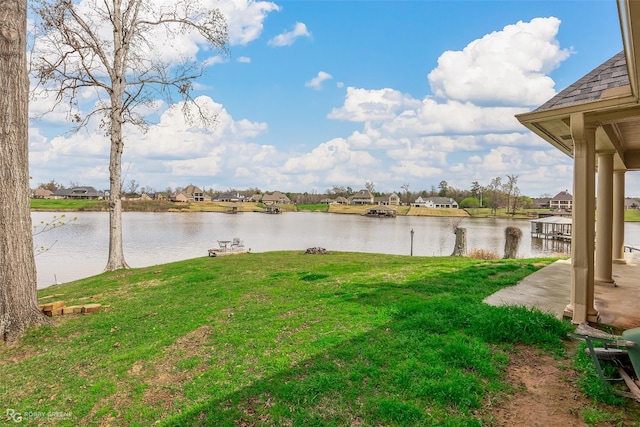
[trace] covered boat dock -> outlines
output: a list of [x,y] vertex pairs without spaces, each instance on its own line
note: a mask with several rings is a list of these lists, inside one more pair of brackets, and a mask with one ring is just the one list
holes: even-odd
[[394,218],[396,217],[396,210],[387,206],[381,205],[369,208],[368,208],[364,215],[369,217]]
[[571,241],[572,225],[572,219],[558,216],[550,216],[531,220],[531,235],[532,237],[556,240]]

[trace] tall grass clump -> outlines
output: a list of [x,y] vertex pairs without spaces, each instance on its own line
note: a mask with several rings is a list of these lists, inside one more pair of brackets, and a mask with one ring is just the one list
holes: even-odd
[[494,251],[493,251],[485,249],[472,249],[468,254],[469,257],[473,259],[482,260],[496,260],[502,258]]

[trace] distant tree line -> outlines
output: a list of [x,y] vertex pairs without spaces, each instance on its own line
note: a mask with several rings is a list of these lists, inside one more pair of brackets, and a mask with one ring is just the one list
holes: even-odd
[[[453,199],[464,209],[485,208],[491,208],[494,214],[500,209],[506,208],[508,213],[513,215],[519,210],[533,208],[533,199],[520,193],[517,175],[511,174],[503,178],[499,176],[493,178],[488,184],[483,185],[476,181],[471,182],[468,189],[453,188],[446,180],[441,180],[437,186],[433,185],[428,189],[410,191],[410,184],[404,183],[396,192],[404,204],[409,205],[419,197],[425,198],[432,197],[445,197]],[[350,186],[335,185],[321,193],[314,189],[309,192],[284,192],[292,201],[298,204],[318,204],[324,199],[342,197],[348,198],[364,188],[376,197],[381,197],[392,193],[375,191],[375,184],[371,181],[365,181],[364,186],[356,189]],[[143,185],[135,180],[130,180],[122,185],[124,195],[128,197],[138,197],[144,193],[154,193],[158,191],[152,187]],[[244,189],[230,188],[226,190],[217,190],[213,188],[202,188],[204,192],[212,198],[221,193],[233,192],[248,198],[253,195],[266,193],[258,187]],[[37,188],[42,188],[54,191],[66,187],[52,179],[51,181],[38,184]],[[185,189],[179,186],[173,188],[168,187],[161,191],[170,197]],[[76,182],[71,182],[70,187],[78,186]]]

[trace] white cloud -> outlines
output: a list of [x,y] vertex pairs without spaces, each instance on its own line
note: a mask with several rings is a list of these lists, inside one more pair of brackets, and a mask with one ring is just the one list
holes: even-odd
[[556,38],[561,21],[553,16],[548,18],[536,18],[528,22],[521,22],[506,26],[503,30],[494,32],[470,43],[461,51],[448,51],[442,54],[438,60],[438,66],[428,76],[432,91],[436,96],[449,99],[488,105],[505,104],[523,106],[540,105],[555,95],[554,81],[547,75],[571,54],[570,50],[561,49]]
[[395,164],[391,169],[395,175],[406,179],[410,177],[423,179],[434,178],[442,176],[443,170],[440,168],[430,166],[427,162],[414,160],[404,160]]
[[169,160],[165,162],[170,174],[176,176],[205,176],[209,177],[219,175],[223,169],[222,165],[223,161],[224,147],[217,146],[207,152],[206,156],[186,159],[182,160]]
[[545,150],[536,150],[529,153],[528,159],[537,165],[545,165],[549,166],[556,165],[563,162],[567,162],[569,159],[565,154],[556,149],[551,147]]
[[333,77],[332,75],[326,72],[322,71],[321,71],[319,72],[318,72],[317,76],[313,78],[307,82],[305,84],[306,87],[310,87],[316,90],[320,90],[322,87],[323,82],[332,79]]
[[[473,180],[486,185],[492,176],[520,175],[519,186],[534,189],[540,188],[550,182],[571,182],[571,161],[520,125],[513,115],[529,110],[528,105],[539,96],[546,99],[554,93],[553,83],[546,74],[570,53],[559,48],[555,39],[560,21],[554,18],[540,18],[527,23],[521,22],[472,42],[463,51],[444,53],[430,79],[434,94],[422,94],[419,98],[392,88],[375,89],[347,87],[343,102],[328,113],[325,119],[349,121],[357,130],[294,152],[292,148],[267,144],[260,140],[268,131],[267,123],[256,122],[250,118],[234,118],[224,106],[205,96],[196,100],[204,110],[217,115],[217,125],[212,129],[185,120],[180,103],[173,105],[159,104],[152,113],[157,122],[145,133],[127,127],[123,163],[128,170],[128,178],[158,189],[206,181],[228,188],[246,188],[258,186],[263,189],[301,191],[318,188],[322,191],[335,185],[358,187],[366,180],[375,182],[378,191],[397,190],[404,182],[410,182],[412,191],[426,189],[444,179],[457,188],[468,188]],[[36,182],[73,180],[104,188],[108,182],[108,141],[94,122],[85,133],[49,138],[45,128],[38,127],[30,136],[32,173]],[[217,4],[234,19],[230,22],[235,44],[246,44],[260,35],[266,14],[280,9],[272,3],[226,0]],[[300,28],[279,36],[277,43],[288,45],[298,37],[310,35],[303,23]],[[317,89],[334,77],[321,71],[304,85]],[[42,99],[30,105],[33,114],[53,108],[52,99]],[[53,122],[66,120],[66,110],[60,109],[46,119]],[[89,105],[95,102],[95,93],[85,92],[82,99]],[[186,50],[198,44],[189,38],[185,43]],[[252,59],[242,56],[235,61],[248,63]],[[463,74],[455,67],[466,67]]]
[[353,167],[370,166],[376,163],[374,157],[369,153],[365,151],[355,151],[350,148],[346,140],[337,138],[321,144],[309,153],[301,156],[289,158],[285,163],[283,170],[287,172],[316,171],[327,171],[340,164],[347,164]]
[[[170,26],[154,26],[133,43],[145,46],[141,60],[146,66],[148,61],[160,61],[167,64],[178,64],[187,61],[196,61],[198,54],[211,51],[212,47],[197,30],[178,31]],[[213,9],[219,9],[226,21],[230,45],[245,45],[259,38],[263,29],[263,23],[269,13],[280,10],[279,6],[271,2],[247,0],[203,0],[200,9],[190,11],[195,17],[198,13],[203,16]],[[81,0],[76,6],[76,10],[98,37],[102,49],[106,50],[108,57],[113,49],[112,30],[108,20],[104,18],[104,2],[96,0]],[[151,7],[141,10],[139,19],[155,20],[161,13],[175,9],[176,3],[172,0],[150,0]],[[38,37],[35,42],[36,56],[46,57],[57,54],[58,50],[50,42],[55,38],[55,34],[50,34],[50,38]],[[226,62],[226,57],[219,55],[211,55],[201,63],[205,66]],[[96,59],[94,66],[94,73],[107,75]],[[73,60],[74,54],[67,58]],[[69,25],[74,25],[70,19]]]
[[[250,146],[246,141],[255,137],[267,130],[266,123],[257,123],[244,119],[236,121],[221,104],[215,103],[210,97],[202,96],[195,99],[201,109],[208,114],[216,114],[216,122],[213,127],[209,128],[198,122],[191,123],[187,121],[182,111],[183,103],[179,103],[172,106],[161,115],[158,124],[151,126],[147,133],[141,133],[137,128],[129,129],[127,139],[136,142],[126,145],[125,156],[135,158],[151,158],[168,160],[174,169],[178,167],[186,169],[187,162],[177,162],[181,160],[196,162],[194,165],[203,159],[209,159],[213,161],[223,154],[228,154],[232,146],[241,151]],[[194,170],[200,170],[203,166],[199,166]],[[219,170],[215,167],[211,170]]]
[[461,136],[457,137],[441,136],[427,137],[416,139],[408,139],[401,145],[396,148],[389,148],[387,151],[388,156],[393,159],[429,159],[433,162],[437,162],[441,165],[446,165],[446,157],[448,153],[478,150],[480,147],[476,141],[477,138],[473,136]]
[[[79,115],[81,112],[77,107],[58,102],[54,92],[43,91],[39,90],[32,90],[31,94],[32,98],[29,103],[29,117],[38,121],[38,123],[44,122],[55,123],[60,123],[69,121],[74,115]],[[30,87],[35,88],[37,84],[32,81]],[[83,95],[87,91],[82,91]]]
[[245,45],[259,38],[263,30],[264,22],[269,13],[280,11],[280,7],[276,4],[272,2],[247,0],[208,0],[204,5],[209,8],[218,8],[226,18],[227,22],[229,37],[229,43],[232,45]]
[[[252,122],[246,119],[235,120],[223,107],[208,97],[200,97],[195,100],[203,111],[217,114],[217,121],[214,127],[210,129],[197,122],[191,123],[186,120],[182,110],[182,103],[173,105],[161,114],[158,123],[149,127],[148,131],[144,133],[138,128],[125,127],[125,147],[123,155],[123,165],[135,162],[137,167],[129,170],[129,176],[143,183],[147,178],[147,170],[160,170],[160,179],[165,179],[169,175],[187,176],[196,175],[213,177],[226,172],[252,158],[276,157],[272,146],[253,144],[246,142],[267,130],[267,124]],[[98,159],[101,165],[108,166],[109,146],[108,138],[96,127],[66,136],[57,136],[49,141],[38,133],[31,136],[31,167],[37,169],[50,166],[52,162],[67,169],[69,175],[84,170]],[[104,183],[108,182],[108,173],[105,168]],[[46,177],[35,177],[35,179],[50,180]],[[147,183],[163,188],[159,183]]]
[[[380,89],[348,88],[342,106],[331,110],[329,118],[363,123],[362,129],[352,133],[347,139],[352,149],[369,151],[381,165],[386,165],[394,174],[389,178],[398,184],[410,177],[416,179],[456,179],[464,189],[479,176],[490,177],[515,173],[531,173],[541,166],[557,164],[561,156],[535,135],[525,130],[514,116],[530,110],[530,103],[543,102],[555,94],[552,80],[546,75],[569,55],[569,51],[560,49],[555,39],[560,21],[555,18],[539,18],[527,23],[520,22],[472,42],[462,52],[447,52],[441,56],[438,67],[429,76],[436,96],[425,96],[421,101],[391,88]],[[515,74],[506,77],[505,72]]]
[[215,55],[210,57],[203,60],[202,63],[203,67],[207,67],[228,62],[228,58],[226,56],[220,55]]
[[376,90],[348,87],[343,106],[339,108],[334,108],[328,116],[329,118],[353,121],[358,122],[390,120],[394,118],[405,109],[416,108],[420,102],[407,95],[405,95],[398,91],[388,88]]
[[468,163],[471,164],[478,164],[482,163],[482,157],[478,155],[473,155],[468,157]]
[[249,57],[243,56],[239,56],[236,61],[240,63],[251,63],[251,58]]
[[284,32],[274,37],[268,41],[268,46],[278,47],[289,46],[293,44],[298,38],[303,37],[311,37],[311,34],[304,23],[298,22],[294,25],[294,29],[290,31]]
[[490,174],[499,175],[509,174],[521,169],[522,163],[522,159],[520,152],[517,148],[501,146],[503,147],[492,148],[488,153],[483,156],[483,161],[482,166],[483,170]]
[[393,119],[385,123],[384,127],[390,132],[412,133],[421,135],[436,134],[474,134],[490,132],[507,132],[522,131],[522,126],[513,115],[526,111],[522,108],[512,107],[482,107],[469,102],[449,101],[440,104],[431,98],[425,98],[420,106],[413,110],[407,110]]
[[573,180],[572,173],[572,167],[569,162],[564,164],[560,164],[545,166],[532,165],[533,167],[527,167],[526,171],[515,172],[518,176],[518,186],[522,188],[531,188],[530,193],[525,195],[532,197],[539,197],[543,194],[550,194],[553,196],[559,192],[567,189],[572,192],[572,184]]

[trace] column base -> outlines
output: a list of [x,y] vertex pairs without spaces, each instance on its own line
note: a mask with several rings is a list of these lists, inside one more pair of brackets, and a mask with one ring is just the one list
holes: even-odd
[[563,314],[563,318],[572,320],[573,316],[574,310],[573,304],[569,303],[564,309]]
[[595,324],[600,323],[600,317],[599,313],[595,313],[597,314],[592,314],[588,315],[587,319],[589,323],[593,323]]
[[614,288],[612,287],[617,287],[615,280],[611,279],[594,279],[594,284],[600,286],[609,287]]
[[626,265],[627,263],[626,259],[622,258],[618,258],[620,259],[612,259],[612,264],[621,265]]
[[593,323],[600,323],[600,316],[598,311],[594,309],[589,310],[586,315],[586,319],[578,319],[574,320],[574,308],[573,304],[568,304],[565,308],[563,314],[563,318],[571,319],[573,324],[578,324],[586,322]]

